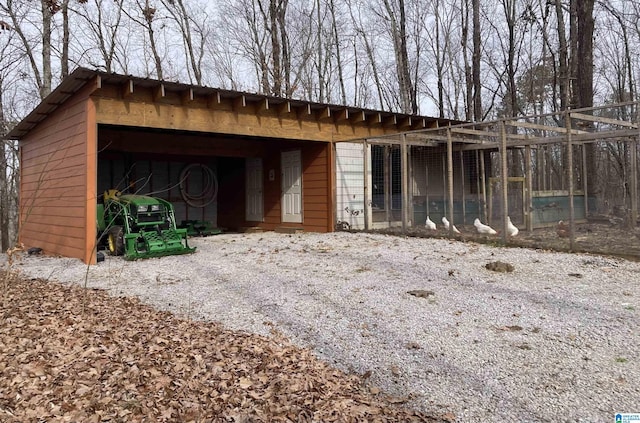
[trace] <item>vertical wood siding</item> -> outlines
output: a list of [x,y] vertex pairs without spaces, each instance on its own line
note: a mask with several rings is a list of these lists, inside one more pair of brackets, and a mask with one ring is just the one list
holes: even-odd
[[[89,106],[86,92],[81,91],[68,101],[64,108],[59,108],[43,121],[20,142],[21,164],[20,228],[19,237],[26,247],[36,246],[42,248],[46,253],[78,258],[89,263],[95,241],[95,204],[92,208],[88,205],[95,202],[95,119],[88,119]],[[94,138],[92,142],[86,141],[92,133]],[[93,147],[93,153],[88,152]]]

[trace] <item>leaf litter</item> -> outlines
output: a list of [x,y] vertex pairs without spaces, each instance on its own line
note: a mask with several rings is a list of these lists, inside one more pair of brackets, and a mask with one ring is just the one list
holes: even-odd
[[109,296],[103,291],[38,280],[29,280],[12,275],[1,296],[0,359],[0,422],[170,422],[361,422],[429,422],[452,421],[454,416],[431,416],[405,408],[375,387],[368,387],[362,377],[342,372],[317,359],[310,350],[295,346],[276,330],[268,337],[224,329],[219,323],[186,320],[143,304],[135,298]]

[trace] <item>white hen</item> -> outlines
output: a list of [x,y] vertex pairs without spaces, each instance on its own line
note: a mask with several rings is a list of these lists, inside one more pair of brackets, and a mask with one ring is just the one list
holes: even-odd
[[516,236],[519,232],[519,229],[513,224],[509,216],[507,216],[507,223],[508,235],[514,237],[512,236]]
[[[446,216],[443,216],[442,218],[442,222],[446,230],[449,230],[450,226],[450,224]],[[458,229],[453,224],[453,232],[458,234],[460,233]]]
[[496,231],[488,225],[482,224],[478,218],[477,217],[474,221],[474,225],[479,233],[484,234],[493,235],[497,234],[497,231]]
[[428,229],[432,230],[436,230],[436,226],[435,222],[433,222],[428,215],[425,223],[425,227]]

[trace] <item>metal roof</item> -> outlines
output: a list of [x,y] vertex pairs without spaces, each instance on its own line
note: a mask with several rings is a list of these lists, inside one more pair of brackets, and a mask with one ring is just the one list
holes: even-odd
[[183,92],[191,90],[194,96],[199,95],[217,95],[221,98],[234,99],[242,97],[247,101],[254,102],[265,100],[272,104],[281,104],[287,102],[293,107],[308,107],[310,111],[328,110],[332,113],[346,111],[350,114],[362,113],[366,117],[376,115],[384,119],[391,119],[395,121],[408,120],[413,122],[422,121],[422,127],[447,125],[451,123],[461,123],[447,119],[390,112],[339,105],[313,102],[224,89],[180,83],[106,72],[79,67],[69,75],[30,113],[7,134],[6,139],[21,139],[48,116],[97,76],[106,84],[124,84],[132,81],[135,86],[151,88],[162,85],[165,91]]

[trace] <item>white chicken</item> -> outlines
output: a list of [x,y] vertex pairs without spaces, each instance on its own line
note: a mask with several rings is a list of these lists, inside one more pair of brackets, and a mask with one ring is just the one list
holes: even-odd
[[477,217],[474,221],[474,225],[479,233],[483,234],[492,235],[496,235],[497,231],[492,228],[488,225],[482,224],[478,218]]
[[512,237],[516,236],[519,232],[519,230],[512,222],[509,216],[507,216],[507,223],[508,235]]
[[[446,230],[449,230],[450,226],[450,224],[446,216],[443,216],[442,218],[442,222]],[[459,230],[453,224],[453,232],[459,234],[460,234]]]
[[436,230],[436,226],[435,222],[433,222],[428,215],[425,223],[425,227],[428,229],[432,230]]

